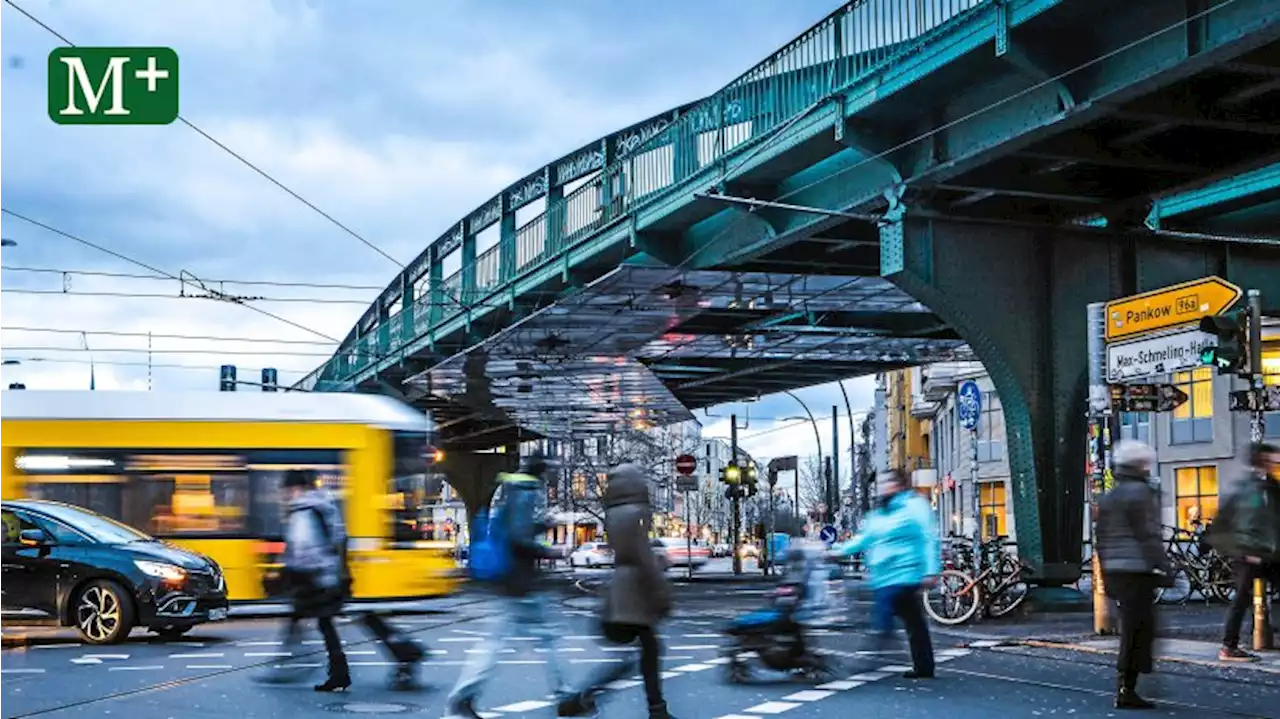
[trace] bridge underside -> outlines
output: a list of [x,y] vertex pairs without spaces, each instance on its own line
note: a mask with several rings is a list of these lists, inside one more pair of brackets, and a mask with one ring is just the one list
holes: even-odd
[[413,391],[470,407],[478,418],[519,427],[542,436],[561,437],[601,434],[692,419],[689,410],[896,367],[970,356],[954,332],[922,305],[879,277],[712,271],[683,272],[650,265],[638,257],[571,295],[496,333],[486,341],[446,359],[405,381]]

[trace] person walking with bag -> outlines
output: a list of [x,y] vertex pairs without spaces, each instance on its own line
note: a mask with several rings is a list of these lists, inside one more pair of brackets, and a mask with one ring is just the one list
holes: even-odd
[[[670,589],[660,562],[653,550],[649,537],[652,513],[647,478],[635,464],[622,464],[610,471],[604,499],[606,533],[614,553],[615,569],[603,593],[602,630],[605,640],[615,644],[638,643],[640,664],[650,719],[670,719],[661,686],[660,665],[661,650],[655,626],[670,613]],[[635,661],[608,668],[588,682],[586,688],[564,699],[558,706],[558,715],[563,717],[582,716],[594,713],[596,698],[604,686],[630,673]]]
[[508,636],[527,636],[541,642],[555,694],[562,697],[568,692],[556,628],[546,618],[546,604],[539,596],[542,560],[552,557],[552,550],[538,541],[548,527],[538,515],[538,497],[544,490],[543,476],[549,468],[542,452],[536,451],[522,460],[521,472],[500,474],[498,493],[494,500],[496,509],[483,534],[493,534],[483,542],[474,541],[468,558],[475,578],[480,573],[498,589],[503,599],[503,609],[491,636],[484,641],[464,669],[447,700],[444,715],[447,719],[479,719],[475,702],[494,669],[499,651]]
[[1155,601],[1157,588],[1168,583],[1172,576],[1162,540],[1159,490],[1150,483],[1149,474],[1156,457],[1150,447],[1138,441],[1123,440],[1114,449],[1114,486],[1099,499],[1095,538],[1106,594],[1119,605],[1120,645],[1117,661],[1117,690],[1113,704],[1120,709],[1148,709],[1155,705],[1138,695],[1136,688],[1139,675],[1153,672],[1157,622]]

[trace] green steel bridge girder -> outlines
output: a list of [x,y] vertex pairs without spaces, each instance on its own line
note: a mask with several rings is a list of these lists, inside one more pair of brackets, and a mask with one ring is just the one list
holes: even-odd
[[1086,305],[1210,275],[1219,275],[1242,287],[1261,290],[1268,314],[1280,313],[1280,245],[1176,240],[1137,231],[1126,233],[1105,230],[1013,227],[935,219],[915,219],[910,214],[900,223],[884,227],[885,239],[902,249],[900,268],[887,277],[924,303],[965,338],[989,372],[1004,407],[1008,457],[1020,555],[1039,568],[1046,583],[1073,581],[1079,574],[1085,492],[1085,413],[1087,401]]
[[[1016,21],[1008,21],[1008,50],[1000,63],[986,56],[1000,32],[994,13],[975,13],[964,26],[929,45],[906,61],[854,85],[811,115],[721,183],[729,188],[746,187],[758,198],[835,211],[884,210],[886,192],[916,188],[927,189],[1006,154],[1105,117],[1123,104],[1280,37],[1280,11],[1273,0],[1234,0],[1181,32],[1159,32],[1187,21],[1188,7],[1153,0],[1122,5],[1079,0],[1066,3],[1058,10],[1106,5],[1107,24],[1085,17],[1093,29],[1080,28],[1077,47],[1052,54],[1023,39]],[[725,218],[745,214],[735,207],[692,227],[683,240],[684,253],[698,255],[692,266],[730,265],[759,257],[783,244],[837,224],[840,220],[809,213],[765,211],[751,213],[767,221],[768,233],[754,224],[740,223],[734,232],[724,230]],[[784,177],[771,177],[778,155],[811,154],[822,158]],[[984,67],[979,84],[954,75],[967,53]],[[646,226],[646,213],[671,215],[687,196],[641,214],[639,226]],[[1048,9],[1045,3],[1026,3],[1028,23]],[[1258,167],[1276,162],[1274,149],[1259,148]],[[930,103],[927,96],[951,96],[945,104]],[[945,89],[958,83],[970,88],[959,94]],[[1077,28],[1058,28],[1062,33],[1074,33]]]

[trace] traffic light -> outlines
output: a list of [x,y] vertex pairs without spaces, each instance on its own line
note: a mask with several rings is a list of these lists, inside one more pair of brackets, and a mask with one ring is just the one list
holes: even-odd
[[220,383],[219,387],[220,391],[229,392],[236,391],[236,367],[233,365],[222,365],[220,369]]
[[1244,310],[1237,310],[1230,312],[1201,318],[1200,331],[1216,335],[1217,345],[1202,349],[1200,356],[1201,364],[1216,367],[1219,374],[1235,374],[1244,368],[1246,358],[1245,343]]
[[276,368],[263,368],[261,371],[261,381],[262,391],[267,392],[274,392],[278,391],[278,374]]
[[721,469],[721,481],[726,484],[731,485],[737,485],[741,482],[742,476],[742,470],[735,462],[731,462]]
[[757,484],[757,473],[755,463],[751,463],[746,466],[744,484],[746,488],[748,496],[753,497],[757,494],[758,489]]

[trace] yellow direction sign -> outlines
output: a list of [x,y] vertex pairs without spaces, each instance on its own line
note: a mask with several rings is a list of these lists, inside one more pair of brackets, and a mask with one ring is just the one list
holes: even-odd
[[1197,321],[1204,317],[1218,314],[1228,309],[1243,296],[1240,288],[1216,276],[1200,279],[1112,301],[1106,304],[1106,325],[1105,338],[1109,341]]

